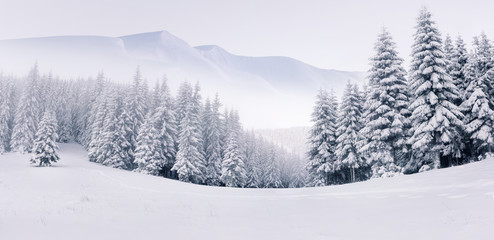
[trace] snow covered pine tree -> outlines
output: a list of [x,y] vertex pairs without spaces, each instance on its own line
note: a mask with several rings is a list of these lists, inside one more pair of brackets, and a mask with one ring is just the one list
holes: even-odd
[[30,161],[34,164],[39,164],[39,166],[48,166],[55,162],[59,161],[59,157],[57,153],[58,147],[56,143],[57,135],[57,123],[55,115],[52,111],[45,111],[41,120],[39,126],[34,143],[34,146],[32,151],[33,155]]
[[414,126],[413,135],[409,140],[412,147],[412,156],[406,167],[409,173],[424,171],[442,166],[448,166],[453,159],[461,156],[462,145],[460,133],[463,127],[462,119],[463,115],[460,111],[459,107],[454,104],[457,100],[459,93],[446,69],[446,62],[442,47],[440,34],[431,17],[431,13],[424,7],[420,13],[418,19],[412,53],[412,58],[410,74],[411,100],[410,108],[412,126]]

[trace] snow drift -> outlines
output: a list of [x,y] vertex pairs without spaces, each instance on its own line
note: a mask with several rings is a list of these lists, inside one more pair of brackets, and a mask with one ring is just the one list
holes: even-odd
[[238,189],[202,186],[105,167],[89,162],[81,146],[74,144],[61,144],[60,161],[51,167],[35,167],[29,165],[29,156],[12,153],[0,156],[0,239],[204,239],[487,239],[493,236],[494,208],[494,158],[463,166],[386,179],[376,179],[365,182],[338,186],[298,189]]

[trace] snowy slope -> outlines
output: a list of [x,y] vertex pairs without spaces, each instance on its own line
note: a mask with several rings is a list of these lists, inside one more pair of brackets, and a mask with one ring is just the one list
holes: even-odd
[[86,153],[80,146],[73,144],[61,144],[61,162],[51,167],[40,168],[29,166],[27,155],[9,154],[0,156],[0,239],[119,239],[344,239],[490,239],[494,234],[494,158],[460,167],[431,171],[411,176],[373,180],[367,182],[340,186],[300,189],[233,189],[192,185],[176,181],[104,167],[87,161]]
[[[138,65],[151,83],[167,74],[171,89],[176,89],[179,83],[186,79],[192,82],[200,82],[205,96],[213,96],[217,91],[228,106],[234,106],[239,109],[241,118],[247,126],[259,128],[308,125],[314,97],[320,88],[334,88],[337,93],[342,93],[347,81],[362,83],[365,74],[357,72],[346,72],[317,68],[288,57],[253,57],[237,56],[217,46],[206,46],[192,47],[185,41],[165,31],[161,31],[118,37],[83,36],[63,36],[0,41],[0,71],[6,74],[24,76],[36,61],[42,72],[50,71],[64,78],[93,77],[102,69],[111,80],[122,82],[130,82]],[[267,116],[261,123],[255,115],[260,114]]]

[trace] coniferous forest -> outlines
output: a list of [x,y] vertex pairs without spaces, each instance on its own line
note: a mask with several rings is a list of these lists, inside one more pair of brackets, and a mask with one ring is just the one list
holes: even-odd
[[372,178],[389,177],[401,174],[410,174],[440,168],[455,166],[481,160],[493,150],[494,118],[494,49],[488,37],[483,33],[473,39],[472,47],[469,52],[460,34],[453,41],[448,34],[443,41],[440,32],[429,11],[424,8],[419,12],[411,55],[410,70],[406,72],[390,33],[385,29],[380,33],[375,44],[375,54],[370,60],[371,67],[368,73],[368,84],[361,89],[349,82],[340,104],[333,93],[321,90],[317,96],[317,100],[312,117],[313,125],[310,135],[310,148],[308,155],[309,186],[320,186],[353,182]]
[[444,40],[429,11],[424,8],[418,15],[411,55],[411,62],[407,72],[390,33],[384,28],[375,42],[375,55],[371,58],[367,84],[361,88],[349,82],[341,99],[332,91],[320,90],[313,110],[306,165],[301,161],[300,157],[243,129],[237,111],[223,108],[218,95],[208,99],[201,96],[200,85],[183,82],[175,96],[168,87],[166,76],[150,88],[137,68],[131,84],[118,84],[105,78],[103,72],[93,79],[64,80],[50,75],[41,75],[36,64],[26,77],[1,76],[0,82],[0,153],[11,152],[32,153],[31,162],[40,166],[48,165],[59,160],[57,142],[74,141],[83,145],[88,152],[89,160],[103,165],[192,183],[216,186],[262,188],[281,188],[340,184],[382,177],[389,177],[460,165],[481,160],[493,150],[494,102],[494,49],[488,37],[483,33],[473,39],[473,43],[469,51],[461,35],[452,40],[448,34]]
[[89,160],[107,166],[199,184],[218,186],[264,188],[301,187],[305,183],[298,156],[287,152],[282,148],[266,141],[251,132],[242,130],[238,114],[234,109],[221,111],[222,104],[217,94],[213,99],[203,100],[198,83],[194,86],[187,82],[182,83],[176,96],[172,96],[168,88],[166,76],[150,90],[138,69],[130,85],[118,84],[110,81],[100,74],[94,79],[67,81],[55,78],[50,75],[41,76],[36,65],[25,78],[1,77],[1,87],[0,154],[9,151],[33,154],[32,162],[41,165],[49,165],[58,160],[56,142],[77,141],[88,150]]

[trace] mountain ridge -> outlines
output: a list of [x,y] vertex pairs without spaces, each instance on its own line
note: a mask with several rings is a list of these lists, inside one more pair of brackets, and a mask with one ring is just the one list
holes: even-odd
[[[23,77],[36,61],[43,73],[49,71],[63,78],[95,77],[98,72],[103,70],[108,78],[121,82],[130,82],[138,65],[144,76],[152,82],[162,78],[166,73],[171,89],[175,90],[182,81],[200,82],[204,95],[213,96],[217,91],[228,106],[237,108],[246,126],[260,128],[300,126],[308,124],[314,98],[320,88],[334,89],[336,93],[341,95],[348,80],[357,83],[364,83],[364,72],[349,72],[318,68],[293,58],[281,56],[271,56],[257,57],[236,55],[217,45],[192,46],[182,39],[165,30],[114,37],[81,35],[77,36],[58,36],[20,39],[0,40],[0,70],[5,73]],[[257,113],[267,115],[267,120],[261,122],[254,117]]]

